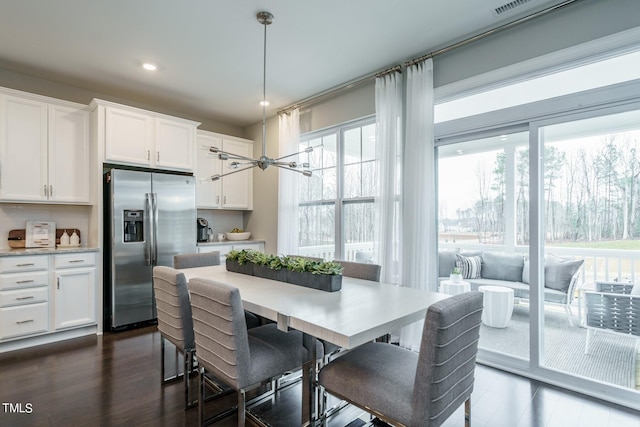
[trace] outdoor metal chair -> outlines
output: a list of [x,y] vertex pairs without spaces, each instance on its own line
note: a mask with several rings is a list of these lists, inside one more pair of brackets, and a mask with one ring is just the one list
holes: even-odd
[[609,282],[595,282],[596,291],[584,291],[586,325],[587,331],[584,354],[589,354],[591,341],[595,333],[600,331],[640,337],[640,295],[632,295],[634,286],[640,286],[631,283]]

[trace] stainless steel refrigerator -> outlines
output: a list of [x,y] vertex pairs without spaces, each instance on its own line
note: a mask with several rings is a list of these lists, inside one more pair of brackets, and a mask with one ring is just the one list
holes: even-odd
[[177,253],[196,253],[196,219],[195,180],[193,176],[117,169],[110,169],[104,173],[105,221],[104,239],[105,245],[105,259],[104,278],[105,324],[111,330],[124,329],[145,324],[156,319],[156,314],[152,280],[152,270],[155,265],[173,266],[173,256]]

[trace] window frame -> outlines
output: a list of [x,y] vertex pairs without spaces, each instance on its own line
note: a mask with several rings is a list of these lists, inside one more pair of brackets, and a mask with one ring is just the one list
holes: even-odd
[[[343,259],[346,254],[344,222],[344,207],[349,204],[366,203],[374,204],[376,195],[345,198],[344,193],[345,167],[345,133],[351,130],[371,125],[376,125],[376,115],[371,115],[349,121],[333,126],[318,130],[305,133],[300,135],[300,143],[308,142],[317,139],[332,135],[336,135],[336,195],[335,199],[327,199],[299,201],[298,207],[322,206],[333,205],[335,210],[334,239],[334,259]],[[298,224],[298,230],[300,233],[300,224]],[[359,165],[363,163],[361,158]],[[375,164],[375,157],[373,161]]]

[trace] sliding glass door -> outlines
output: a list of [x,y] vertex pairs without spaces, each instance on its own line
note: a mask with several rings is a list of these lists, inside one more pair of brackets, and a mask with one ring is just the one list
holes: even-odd
[[[528,259],[529,231],[529,193],[528,152],[529,132],[497,132],[491,135],[443,145],[438,148],[438,226],[439,272],[442,292],[452,288],[448,284],[451,267],[459,267],[464,263],[476,261],[479,268],[474,271],[463,270],[463,282],[473,290],[505,285],[514,286],[516,293],[508,296],[509,301],[515,303],[510,313],[499,313],[502,307],[496,305],[485,310],[493,310],[492,315],[505,317],[502,322],[482,324],[479,348],[529,361],[529,285],[525,263]],[[510,268],[505,268],[504,262],[509,262]]]
[[587,118],[557,121],[539,127],[540,144],[544,160],[539,183],[543,199],[541,216],[544,222],[544,251],[543,298],[544,338],[541,364],[551,369],[627,389],[638,389],[637,355],[640,332],[640,296],[631,295],[634,285],[640,278],[640,110],[609,114],[590,114]]

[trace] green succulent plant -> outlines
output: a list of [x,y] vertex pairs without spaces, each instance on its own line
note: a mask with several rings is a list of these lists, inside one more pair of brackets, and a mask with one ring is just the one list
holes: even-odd
[[338,263],[327,261],[317,261],[302,257],[298,257],[280,256],[267,254],[254,250],[232,250],[227,255],[225,259],[235,261],[241,265],[248,263],[267,267],[273,270],[287,269],[296,272],[309,272],[313,274],[338,275],[343,273],[343,266]]

